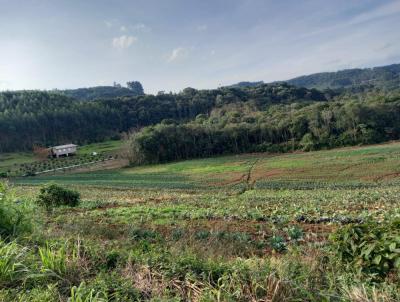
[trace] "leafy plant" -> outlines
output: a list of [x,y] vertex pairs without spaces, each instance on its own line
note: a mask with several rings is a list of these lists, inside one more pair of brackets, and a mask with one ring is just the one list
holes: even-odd
[[300,227],[296,226],[292,226],[287,228],[287,233],[290,239],[294,240],[298,240],[302,238],[303,236],[303,231]]
[[205,230],[199,230],[201,231],[197,231],[194,236],[196,238],[194,239],[201,240],[205,240],[209,238],[211,234],[209,231]]
[[394,219],[396,220],[380,222],[372,221],[358,225],[350,225],[339,230],[331,236],[334,248],[341,261],[346,264],[347,268],[352,269],[356,269],[358,273],[367,274],[377,279],[386,277],[391,271],[396,270],[400,271],[400,219]]
[[65,188],[55,184],[50,184],[41,188],[39,196],[37,198],[37,202],[43,205],[48,209],[60,206],[65,205],[73,207],[78,205],[80,201],[80,196],[79,192]]
[[270,244],[272,249],[278,252],[282,252],[286,250],[287,248],[286,242],[284,238],[281,236],[277,235],[273,235],[270,240]]

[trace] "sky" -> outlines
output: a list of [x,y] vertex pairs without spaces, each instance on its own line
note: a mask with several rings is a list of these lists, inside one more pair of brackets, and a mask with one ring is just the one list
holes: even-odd
[[128,81],[136,80],[142,83],[146,93],[156,93],[161,90],[178,92],[187,87],[210,89],[243,81],[277,81],[317,72],[400,63],[400,0],[112,0],[0,0],[0,90],[39,89],[61,89],[107,85],[117,82],[123,85]]

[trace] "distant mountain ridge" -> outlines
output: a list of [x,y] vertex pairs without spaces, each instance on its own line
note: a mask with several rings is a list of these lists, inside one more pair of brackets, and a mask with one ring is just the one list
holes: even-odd
[[291,79],[285,82],[293,85],[308,88],[315,88],[320,90],[329,89],[369,88],[375,88],[389,90],[400,88],[400,64],[393,64],[391,65],[371,68],[359,69],[348,69],[335,72],[325,72],[302,76]]
[[137,81],[127,82],[128,87],[123,87],[120,85],[115,83],[114,86],[97,86],[93,87],[72,89],[62,90],[56,90],[55,93],[60,93],[68,97],[84,101],[90,101],[98,99],[108,99],[122,97],[131,97],[144,95],[143,87],[140,82]]
[[[350,90],[354,92],[372,89],[391,90],[400,89],[400,64],[394,64],[390,65],[363,69],[359,68],[342,70],[335,72],[324,72],[300,76],[286,81],[282,81],[298,87],[304,87],[310,89],[314,88],[320,90],[332,89],[333,90]],[[246,81],[228,86],[236,88],[251,87],[262,85],[264,81],[250,82],[244,82]]]

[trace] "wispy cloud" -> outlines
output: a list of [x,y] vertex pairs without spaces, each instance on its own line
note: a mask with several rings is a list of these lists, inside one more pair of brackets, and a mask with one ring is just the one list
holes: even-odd
[[107,21],[104,21],[104,25],[105,24],[107,28],[112,28],[113,26],[113,22],[109,21],[105,20]]
[[400,13],[400,1],[395,1],[390,3],[389,3],[369,11],[361,14],[355,17],[350,21],[350,25],[357,24],[370,21],[377,19],[386,17]]
[[136,37],[132,36],[123,35],[119,37],[115,37],[112,41],[112,46],[117,49],[124,49],[128,48],[134,44],[138,40]]
[[205,24],[197,26],[197,31],[202,32],[207,30],[208,28],[209,27]]
[[180,47],[173,49],[171,53],[168,57],[167,62],[173,62],[183,58],[187,56],[189,52],[190,51],[186,48]]
[[122,25],[120,28],[120,31],[124,31],[123,32],[127,31],[127,28],[126,27]]
[[129,27],[131,28],[131,29],[135,31],[146,32],[150,32],[151,30],[152,29],[148,26],[142,23],[139,23],[135,24]]

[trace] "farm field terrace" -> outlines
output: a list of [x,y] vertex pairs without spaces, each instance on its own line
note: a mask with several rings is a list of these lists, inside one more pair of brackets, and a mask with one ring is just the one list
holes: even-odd
[[[32,271],[45,265],[43,257],[38,256],[35,247],[40,246],[50,254],[63,255],[63,269],[58,271],[56,267],[46,267],[55,273],[43,274],[46,283],[26,278],[15,286],[0,290],[0,301],[23,299],[35,301],[36,295],[51,301],[93,297],[91,301],[175,301],[400,301],[399,268],[376,264],[376,259],[361,258],[353,263],[339,251],[347,241],[340,241],[340,232],[366,224],[372,229],[376,222],[389,233],[387,240],[399,235],[399,225],[392,222],[400,218],[399,200],[400,142],[382,145],[283,155],[249,154],[120,169],[89,173],[64,174],[14,179],[10,184],[17,199],[34,201],[42,184],[53,182],[81,192],[82,201],[76,208],[60,207],[48,212],[37,209],[38,225],[35,233],[19,239],[19,244],[28,248],[27,256],[18,260]],[[393,260],[400,256],[400,242],[390,241]]]
[[13,180],[15,184],[32,185],[41,184],[53,181],[61,184],[137,188],[167,188],[174,189],[185,188],[214,189],[239,187],[243,185],[250,185],[257,188],[281,188],[311,187],[332,187],[336,186],[351,187],[380,186],[397,182],[400,174],[400,142],[366,147],[351,147],[326,151],[277,155],[265,154],[249,154],[192,160],[165,164],[144,166],[86,173],[72,173],[19,178]]

